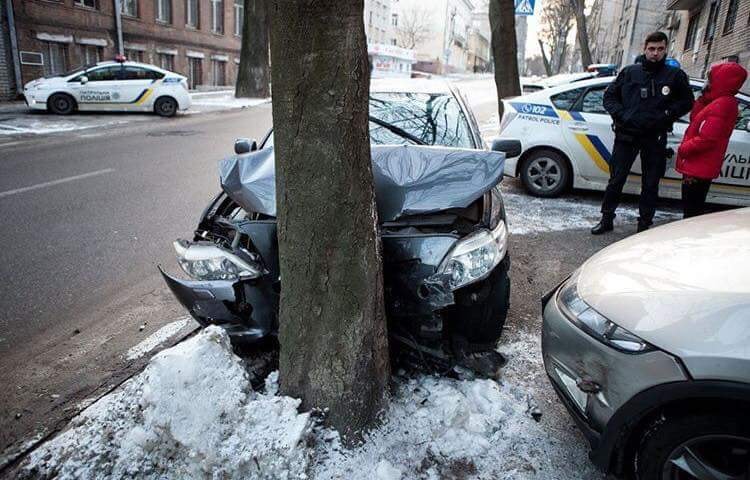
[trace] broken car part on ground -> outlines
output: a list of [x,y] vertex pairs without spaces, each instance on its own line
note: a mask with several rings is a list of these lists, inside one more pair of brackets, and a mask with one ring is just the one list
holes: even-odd
[[[490,376],[502,365],[502,356],[494,350],[509,308],[509,264],[505,213],[499,189],[505,156],[500,152],[439,147],[402,145],[372,147],[372,163],[383,250],[386,308],[394,353],[424,367],[448,370],[457,364]],[[275,167],[272,145],[258,151],[231,157],[220,164],[223,191],[204,212],[192,242],[181,240],[174,243],[182,268],[193,280],[181,280],[162,272],[171,290],[199,323],[222,325],[237,342],[253,342],[277,334],[280,283],[276,228]]]

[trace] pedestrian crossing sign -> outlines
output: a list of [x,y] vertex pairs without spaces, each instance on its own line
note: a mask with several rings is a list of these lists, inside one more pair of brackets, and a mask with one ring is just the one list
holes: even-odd
[[526,16],[533,15],[534,11],[534,6],[535,0],[515,0],[515,15],[524,15]]

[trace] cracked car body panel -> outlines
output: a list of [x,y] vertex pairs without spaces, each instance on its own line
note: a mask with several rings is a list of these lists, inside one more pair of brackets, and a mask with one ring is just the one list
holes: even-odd
[[[440,147],[401,145],[397,146],[372,146],[371,151],[376,201],[380,222],[393,221],[405,216],[424,214],[455,208],[465,208],[499,183],[502,179],[505,156],[498,152]],[[275,169],[273,147],[268,147],[256,152],[229,157],[220,163],[221,184],[225,192],[246,210],[272,216],[276,216],[275,185]]]

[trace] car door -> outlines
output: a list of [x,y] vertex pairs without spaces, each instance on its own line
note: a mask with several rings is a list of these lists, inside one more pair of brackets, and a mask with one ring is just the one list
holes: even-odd
[[[576,175],[585,181],[600,186],[606,183],[609,177],[609,163],[611,159],[611,150],[614,138],[611,128],[612,120],[602,105],[603,93],[609,83],[602,83],[569,91],[568,103],[562,102],[560,97],[551,99],[558,109],[561,121],[562,133],[566,144],[573,157],[571,161],[575,163]],[[576,91],[578,95],[570,95]]]
[[[121,65],[109,65],[88,70],[83,74],[75,78],[78,80],[71,82],[71,91],[77,102],[79,110],[99,110],[111,108],[112,103],[117,101],[116,96],[117,85],[118,84]],[[87,77],[87,83],[80,83],[82,77]]]
[[133,65],[124,65],[122,81],[120,88],[121,101],[130,109],[141,110],[148,107],[153,102],[154,86],[156,81],[164,75],[144,67]]

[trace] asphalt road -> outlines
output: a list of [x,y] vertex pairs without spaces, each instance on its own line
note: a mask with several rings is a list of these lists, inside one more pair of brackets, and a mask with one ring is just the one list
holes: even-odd
[[[185,317],[185,312],[173,299],[155,268],[159,263],[174,271],[177,267],[171,243],[176,237],[190,237],[199,214],[219,188],[216,163],[230,153],[235,137],[261,138],[271,125],[271,106],[266,104],[247,110],[161,119],[116,127],[22,141],[0,148],[0,212],[3,246],[0,250],[0,304],[0,453],[9,453],[22,442],[62,424],[86,399],[100,394],[141,366],[147,357],[127,361],[124,353],[164,325]],[[195,325],[190,320],[182,332]]]

